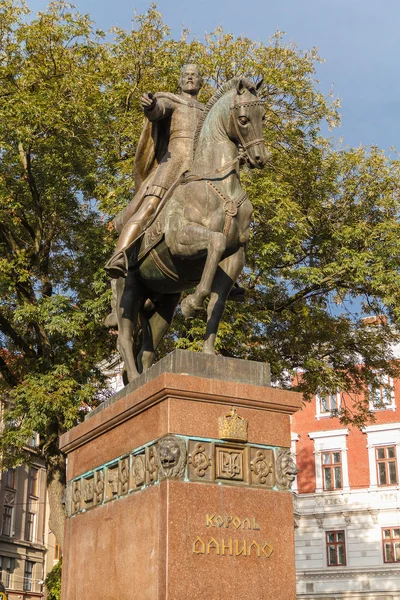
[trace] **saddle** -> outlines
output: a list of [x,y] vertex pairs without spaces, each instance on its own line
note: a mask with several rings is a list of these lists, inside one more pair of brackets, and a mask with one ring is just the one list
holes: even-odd
[[153,248],[163,239],[165,232],[165,227],[166,205],[165,203],[160,212],[156,216],[155,218],[146,229],[136,248],[137,248],[136,256],[133,263],[129,262],[129,266],[134,266],[139,261],[150,253]]
[[[191,180],[190,175],[184,174],[176,181],[175,181],[165,195],[160,209],[154,218],[146,228],[144,233],[135,245],[132,253],[129,259],[129,267],[132,267],[151,252],[151,251],[163,238],[165,234],[166,212],[168,201],[172,194],[178,186]],[[227,236],[231,226],[232,220],[237,214],[239,208],[247,198],[247,194],[244,191],[237,199],[232,199],[226,198],[220,190],[215,182],[205,179],[206,183],[211,191],[221,199],[225,215],[225,221],[222,233]]]

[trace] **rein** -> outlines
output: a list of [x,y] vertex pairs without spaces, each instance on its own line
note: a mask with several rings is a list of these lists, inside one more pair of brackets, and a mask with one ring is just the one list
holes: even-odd
[[[264,142],[264,138],[257,138],[248,142],[245,142],[235,118],[233,118],[234,129],[241,146],[241,150],[239,150],[237,157],[226,163],[214,171],[201,175],[192,174],[189,170],[181,176],[180,184],[184,184],[197,181],[213,179],[217,175],[236,164],[241,159],[246,158],[249,160],[247,149]],[[257,100],[246,102],[236,102],[236,94],[230,109],[230,123],[232,120],[233,111],[242,106],[247,106],[245,107],[264,105],[263,100]]]
[[[257,138],[246,143],[244,140],[237,123],[237,119],[233,118],[233,122],[235,131],[237,135],[241,145],[247,156],[247,149],[251,147],[265,142],[263,138]],[[243,102],[237,102],[239,103],[234,102],[230,109],[230,119],[232,122],[232,117],[234,110],[242,106],[246,106],[264,105],[264,102],[260,100],[253,100],[255,101]]]
[[238,153],[237,157],[226,163],[214,171],[201,175],[194,174],[189,171],[183,174],[180,180],[180,185],[205,180],[210,189],[222,200],[223,208],[225,215],[225,223],[223,229],[223,234],[227,237],[231,226],[232,220],[237,214],[239,208],[247,198],[245,191],[238,200],[231,200],[226,198],[212,181],[221,173],[234,165],[243,158],[249,159],[247,151],[250,148],[264,142],[264,138],[258,138],[245,142],[238,125],[237,120],[234,116],[234,111],[242,106],[255,106],[264,105],[264,101],[257,100],[246,102],[236,102],[236,96],[235,94],[232,105],[230,108],[230,115],[229,119],[230,125],[233,119],[233,128],[240,143],[241,147]]

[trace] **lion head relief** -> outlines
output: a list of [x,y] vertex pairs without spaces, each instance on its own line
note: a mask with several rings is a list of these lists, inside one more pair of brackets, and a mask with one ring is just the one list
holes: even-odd
[[279,488],[283,490],[289,490],[295,478],[299,468],[295,464],[289,449],[281,449],[277,451],[276,462],[276,480]]
[[183,477],[185,470],[187,453],[186,450],[186,445],[184,440],[174,435],[166,435],[157,442],[157,453],[159,473],[159,480],[176,477]]

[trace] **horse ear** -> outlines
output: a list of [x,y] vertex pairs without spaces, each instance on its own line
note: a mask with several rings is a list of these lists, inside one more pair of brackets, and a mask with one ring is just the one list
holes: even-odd
[[257,84],[256,85],[256,91],[258,91],[261,87],[263,83],[264,79],[262,76],[261,78]]
[[241,77],[238,81],[236,86],[237,92],[239,95],[243,94],[245,90],[245,86],[244,82],[242,78]]

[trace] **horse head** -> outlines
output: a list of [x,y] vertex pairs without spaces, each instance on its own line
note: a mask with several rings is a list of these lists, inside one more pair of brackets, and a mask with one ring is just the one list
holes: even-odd
[[245,153],[250,168],[263,168],[268,160],[269,154],[265,146],[263,134],[263,124],[265,117],[264,102],[258,97],[257,92],[262,84],[262,80],[255,85],[246,78],[238,78],[236,88],[233,92],[233,100],[230,109],[230,116],[228,128],[228,135]]

